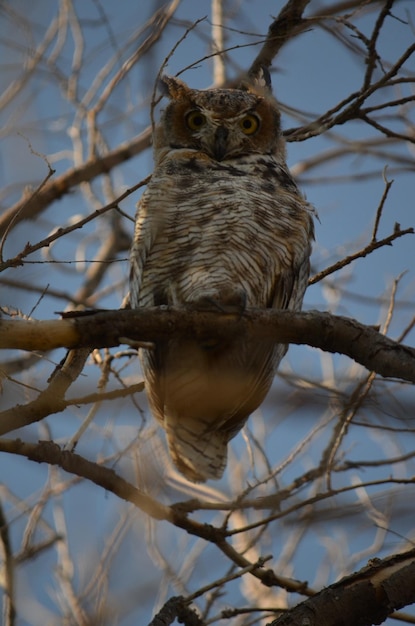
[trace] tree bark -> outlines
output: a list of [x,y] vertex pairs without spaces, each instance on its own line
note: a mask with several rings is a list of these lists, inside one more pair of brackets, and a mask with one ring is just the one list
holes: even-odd
[[344,578],[293,608],[271,622],[268,626],[338,626],[369,626],[373,624],[381,624],[393,611],[415,602],[415,548],[407,552],[382,559],[372,559],[368,565],[356,573]]
[[14,321],[0,320],[0,348],[46,351],[61,347],[72,348],[86,347],[90,348],[113,347],[123,343],[153,342],[160,338],[177,337],[181,334],[199,339],[229,337],[242,337],[248,333],[251,337],[284,343],[305,344],[333,353],[340,353],[348,356],[368,369],[384,377],[395,377],[415,384],[415,349],[396,342],[379,332],[376,327],[366,326],[353,319],[315,311],[298,313],[283,311],[248,309],[241,315],[194,311],[186,309],[160,307],[135,310],[117,310],[75,314],[62,320],[34,321]]

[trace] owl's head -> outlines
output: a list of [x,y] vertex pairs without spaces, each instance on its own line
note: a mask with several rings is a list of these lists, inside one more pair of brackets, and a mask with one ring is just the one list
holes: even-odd
[[247,83],[240,89],[218,89],[200,90],[190,89],[182,80],[165,75],[161,80],[163,90],[170,100],[157,127],[154,138],[155,160],[173,150],[190,150],[205,154],[218,162],[253,154],[284,154],[284,142],[281,136],[280,123],[280,115],[275,101],[268,90],[258,85]]

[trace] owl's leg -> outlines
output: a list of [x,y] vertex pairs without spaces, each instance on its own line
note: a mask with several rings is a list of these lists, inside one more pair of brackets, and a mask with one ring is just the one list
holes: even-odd
[[[217,312],[227,314],[237,315],[240,320],[246,308],[247,300],[246,292],[242,289],[238,289],[226,287],[226,288],[214,290],[198,297],[185,305],[192,310],[203,312]],[[222,350],[226,348],[226,342],[209,336],[199,342],[199,345],[206,351],[212,352],[218,349]]]
[[190,308],[197,311],[210,311],[228,314],[237,314],[242,316],[246,308],[247,302],[247,295],[245,291],[240,288],[227,287],[222,289],[218,289],[196,298],[186,305]]

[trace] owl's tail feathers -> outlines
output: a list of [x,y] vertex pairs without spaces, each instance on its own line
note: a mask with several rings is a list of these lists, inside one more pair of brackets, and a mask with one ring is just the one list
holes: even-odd
[[201,431],[201,423],[197,420],[190,420],[186,419],[172,425],[166,424],[167,441],[172,459],[178,470],[189,480],[193,482],[204,482],[209,479],[220,479],[227,465],[227,447],[229,436],[222,431],[218,430],[205,428]]

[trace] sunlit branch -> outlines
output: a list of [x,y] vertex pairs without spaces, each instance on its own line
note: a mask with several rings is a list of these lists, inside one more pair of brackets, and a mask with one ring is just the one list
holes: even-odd
[[267,339],[282,343],[306,344],[330,352],[336,352],[347,355],[370,370],[383,376],[400,378],[415,383],[415,349],[396,343],[370,326],[366,326],[352,319],[315,311],[297,313],[289,311],[264,310],[254,309],[244,311],[243,316],[160,307],[156,308],[129,310],[118,310],[71,316],[61,320],[39,321],[16,321],[0,320],[0,348],[32,350],[49,350],[60,347],[74,348],[87,347],[112,347],[123,343],[138,344],[190,333],[196,338],[209,336],[222,337],[249,335],[259,339]]

